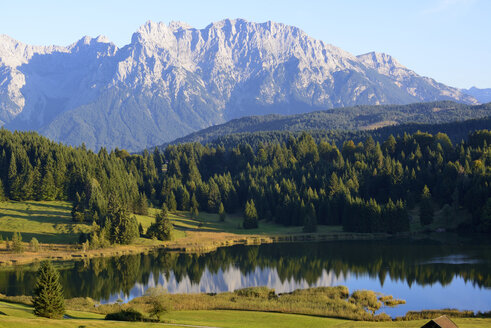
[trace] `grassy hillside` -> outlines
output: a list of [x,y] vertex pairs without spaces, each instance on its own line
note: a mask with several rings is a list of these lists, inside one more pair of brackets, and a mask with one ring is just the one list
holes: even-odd
[[[11,239],[12,232],[21,232],[24,242],[29,242],[34,236],[40,243],[74,244],[78,242],[79,234],[90,232],[90,225],[73,222],[71,216],[72,203],[57,201],[27,201],[19,202],[9,201],[0,203],[0,236]],[[246,230],[242,228],[243,217],[240,213],[228,214],[224,222],[220,221],[218,214],[201,212],[197,218],[192,218],[188,212],[179,211],[175,213],[169,213],[169,217],[173,223],[175,228],[173,239],[177,241],[186,237],[192,242],[199,243],[196,236],[190,232],[200,232],[200,237],[204,234],[221,233],[244,235],[253,235],[298,234],[303,233],[303,226],[286,226],[261,219],[259,228]],[[444,210],[436,210],[435,219],[431,226],[425,227],[421,226],[418,219],[418,209],[414,208],[409,214],[413,217],[411,228],[412,232],[428,229],[435,230],[442,227],[456,226],[469,214],[462,209],[449,217]],[[148,215],[135,215],[145,231],[155,220],[155,216],[161,210],[150,207]],[[331,226],[319,225],[317,232],[321,234],[333,233],[340,234],[344,233],[341,226]],[[139,244],[145,243],[145,238],[140,238]]]
[[79,234],[82,232],[86,233],[90,231],[90,226],[86,224],[80,224],[72,222],[71,213],[72,204],[68,202],[58,201],[28,201],[18,202],[10,201],[8,202],[0,202],[0,233],[5,240],[6,236],[10,239],[13,232],[21,232],[24,241],[29,242],[34,236],[39,242],[46,243],[74,243],[78,242]]
[[[352,328],[356,327],[419,328],[428,320],[420,320],[401,322],[364,322],[309,316],[288,314],[245,311],[175,311],[166,315],[164,320],[171,323],[173,327],[185,327],[185,325],[225,327],[233,328],[238,327],[262,328],[271,327],[294,328],[301,327]],[[159,323],[140,323],[104,321],[102,315],[80,311],[66,311],[70,319],[60,320],[53,320],[35,317],[30,306],[10,303],[0,302],[0,328],[13,328],[21,326],[27,328],[52,328],[59,328],[98,327],[102,328],[107,327],[125,328],[130,327],[134,328],[143,327],[161,327],[167,325]],[[462,328],[472,328],[490,327],[491,319],[455,319],[454,321]]]
[[[487,117],[491,116],[491,104],[473,106],[446,101],[446,102],[421,103],[406,105],[362,106],[343,108],[293,115],[277,115],[255,116],[240,118],[223,124],[210,127],[175,140],[171,144],[191,142],[207,143],[225,135],[266,131],[289,131],[348,130],[371,130],[384,127],[389,131],[404,131],[411,133],[418,129],[427,130],[431,133],[435,129],[428,125],[439,124]],[[481,122],[475,121],[480,126],[473,129],[488,128],[489,124],[482,126]],[[444,127],[438,127],[436,132],[446,132]],[[390,127],[390,125],[407,125],[403,127]],[[347,137],[354,138],[348,133]],[[417,125],[408,123],[418,123]]]
[[[9,201],[0,203],[0,234],[5,240],[6,236],[10,239],[13,232],[21,232],[24,242],[29,242],[34,236],[40,243],[74,244],[78,242],[79,234],[90,232],[90,225],[73,222],[71,216],[72,203],[59,201],[27,201],[19,202]],[[302,233],[302,226],[288,227],[270,222],[262,221],[258,229],[246,230],[242,229],[242,214],[229,214],[224,222],[219,221],[219,215],[201,212],[197,219],[191,218],[188,212],[169,213],[169,217],[175,226],[174,240],[178,240],[186,236],[186,232],[197,231],[211,233],[223,233],[264,235],[273,234],[279,234]],[[159,209],[149,208],[149,215],[136,215],[138,222],[142,224],[145,231],[154,221]],[[343,231],[340,226],[319,226],[319,233],[325,233],[334,232],[338,233]]]

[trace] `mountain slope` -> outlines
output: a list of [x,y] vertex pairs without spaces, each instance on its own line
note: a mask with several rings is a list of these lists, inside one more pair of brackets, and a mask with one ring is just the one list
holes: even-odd
[[93,39],[86,37],[67,47],[38,47],[26,45],[5,36],[0,36],[0,123],[11,129],[35,130],[56,140],[75,145],[85,142],[88,147],[123,147],[133,150],[161,143],[206,127],[244,116],[275,113],[288,114],[303,113],[315,110],[365,104],[403,104],[422,101],[451,100],[467,103],[476,103],[475,99],[458,90],[421,76],[399,64],[396,60],[385,54],[370,53],[357,57],[341,49],[310,37],[298,28],[271,22],[257,24],[238,19],[216,22],[203,29],[195,29],[182,23],[165,24],[149,22],[139,28],[128,45],[118,48],[103,37]]
[[206,143],[211,142],[222,136],[234,134],[275,131],[288,131],[293,132],[327,130],[370,130],[386,126],[414,123],[428,123],[432,124],[459,121],[476,118],[482,118],[491,116],[491,103],[482,105],[467,105],[446,101],[444,102],[420,103],[405,105],[360,106],[349,108],[334,109],[286,116],[280,115],[252,116],[233,120],[224,124],[213,126],[190,134],[184,137],[174,140],[171,144],[194,142]]
[[462,92],[471,96],[481,103],[484,103],[491,102],[491,88],[484,89],[480,89],[475,87],[471,87],[470,89],[463,89]]

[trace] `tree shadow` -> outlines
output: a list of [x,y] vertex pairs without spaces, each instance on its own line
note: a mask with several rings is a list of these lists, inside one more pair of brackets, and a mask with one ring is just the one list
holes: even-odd
[[[51,243],[70,244],[74,244],[78,242],[79,235],[76,233],[40,233],[22,232],[21,234],[23,242],[29,242],[32,238],[36,238],[39,242],[44,243]],[[13,231],[6,231],[0,230],[0,234],[4,239],[7,238],[12,239]]]

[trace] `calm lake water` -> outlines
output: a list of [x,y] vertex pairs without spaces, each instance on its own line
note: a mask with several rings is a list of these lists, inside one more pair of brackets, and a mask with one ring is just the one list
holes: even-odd
[[[491,243],[488,239],[474,236],[466,238],[438,234],[438,240],[370,241],[347,241],[315,243],[277,244],[255,246],[237,246],[225,248],[204,255],[157,252],[147,255],[134,255],[108,259],[98,259],[60,264],[59,269],[67,298],[86,296],[105,302],[112,302],[120,298],[126,301],[143,294],[147,288],[162,284],[171,293],[224,292],[251,286],[269,286],[279,293],[307,287],[345,285],[352,291],[359,289],[369,289],[406,300],[408,304],[382,310],[392,316],[403,315],[410,310],[453,308],[477,311],[491,311]],[[0,273],[0,293],[11,295],[31,294],[35,279],[35,265],[4,269]]]

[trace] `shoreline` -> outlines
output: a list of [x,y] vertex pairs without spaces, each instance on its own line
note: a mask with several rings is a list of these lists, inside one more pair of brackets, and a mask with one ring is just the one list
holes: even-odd
[[6,252],[4,242],[1,246],[0,257],[0,267],[33,264],[44,260],[59,261],[73,261],[96,258],[127,255],[146,254],[151,251],[160,250],[166,250],[170,252],[187,253],[207,253],[212,252],[221,247],[226,247],[238,245],[255,245],[279,243],[335,241],[368,240],[386,239],[392,236],[384,233],[307,233],[273,234],[268,235],[256,234],[245,235],[222,232],[194,231],[186,231],[186,236],[177,240],[161,242],[155,241],[151,244],[114,245],[108,248],[83,251],[80,245],[62,244],[43,244],[40,251],[36,252],[26,251],[22,253]]

